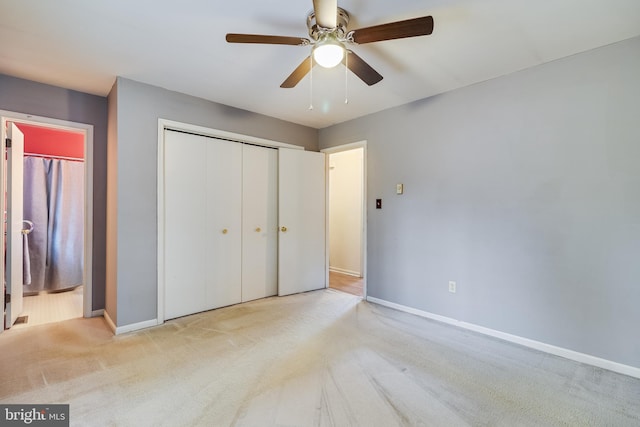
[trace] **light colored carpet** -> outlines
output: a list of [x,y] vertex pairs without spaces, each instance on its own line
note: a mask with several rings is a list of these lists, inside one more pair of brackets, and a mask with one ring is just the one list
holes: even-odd
[[640,380],[559,358],[365,302],[358,298],[332,289],[279,298],[275,297],[182,318],[154,328],[113,337],[102,319],[76,319],[54,324],[7,331],[0,335],[0,400],[4,403],[70,403],[72,426],[387,426],[640,426]]

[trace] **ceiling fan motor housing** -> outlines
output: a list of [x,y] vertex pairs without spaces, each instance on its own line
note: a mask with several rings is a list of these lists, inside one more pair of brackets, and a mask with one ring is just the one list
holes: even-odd
[[316,16],[314,11],[310,12],[307,18],[307,25],[310,37],[315,41],[319,40],[330,34],[338,40],[345,41],[347,34],[347,27],[350,17],[347,11],[338,7],[337,10],[337,18],[336,20],[337,24],[335,28],[324,28],[318,25],[316,21]]

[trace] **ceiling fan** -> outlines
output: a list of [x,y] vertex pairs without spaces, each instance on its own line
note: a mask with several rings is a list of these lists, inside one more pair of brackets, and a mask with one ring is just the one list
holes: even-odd
[[286,88],[293,88],[300,82],[316,63],[326,68],[330,68],[342,63],[353,73],[370,86],[380,82],[383,77],[361,58],[345,46],[362,44],[395,39],[427,35],[432,34],[434,24],[432,15],[352,30],[347,29],[350,18],[348,12],[337,6],[337,0],[313,0],[314,10],[307,16],[307,25],[311,39],[295,37],[249,34],[228,33],[225,40],[230,43],[274,44],[283,45],[312,46],[312,52],[287,78],[279,87]]

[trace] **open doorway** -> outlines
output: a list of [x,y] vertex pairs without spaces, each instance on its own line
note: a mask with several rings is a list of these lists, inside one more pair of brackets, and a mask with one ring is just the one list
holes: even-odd
[[334,289],[361,297],[365,297],[365,217],[365,143],[356,143],[325,150],[328,160],[328,245],[329,287]]
[[[2,116],[3,129],[13,123],[20,130],[24,150],[20,160],[11,160],[20,163],[22,195],[23,240],[19,241],[22,261],[20,277],[22,285],[20,295],[12,290],[5,307],[10,304],[20,311],[15,322],[11,325],[5,320],[6,327],[21,328],[91,315],[91,276],[92,160],[92,126],[10,113]],[[8,173],[19,170],[14,165],[3,168]],[[4,250],[8,254],[12,249],[8,238]],[[11,210],[10,201],[5,199],[7,212]],[[5,278],[9,279],[10,271],[4,271]],[[9,178],[5,176],[4,183],[10,182]],[[20,299],[21,304],[13,304]]]

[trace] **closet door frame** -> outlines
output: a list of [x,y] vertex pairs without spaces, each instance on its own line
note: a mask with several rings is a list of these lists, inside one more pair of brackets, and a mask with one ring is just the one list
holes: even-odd
[[165,205],[164,194],[164,172],[165,156],[164,143],[166,130],[179,131],[203,136],[272,148],[286,148],[300,150],[304,150],[304,147],[256,137],[179,122],[160,118],[158,124],[157,194],[157,212],[158,218],[157,237],[158,241],[157,268],[158,285],[157,290],[157,325],[165,322],[165,261],[165,224],[164,209]]

